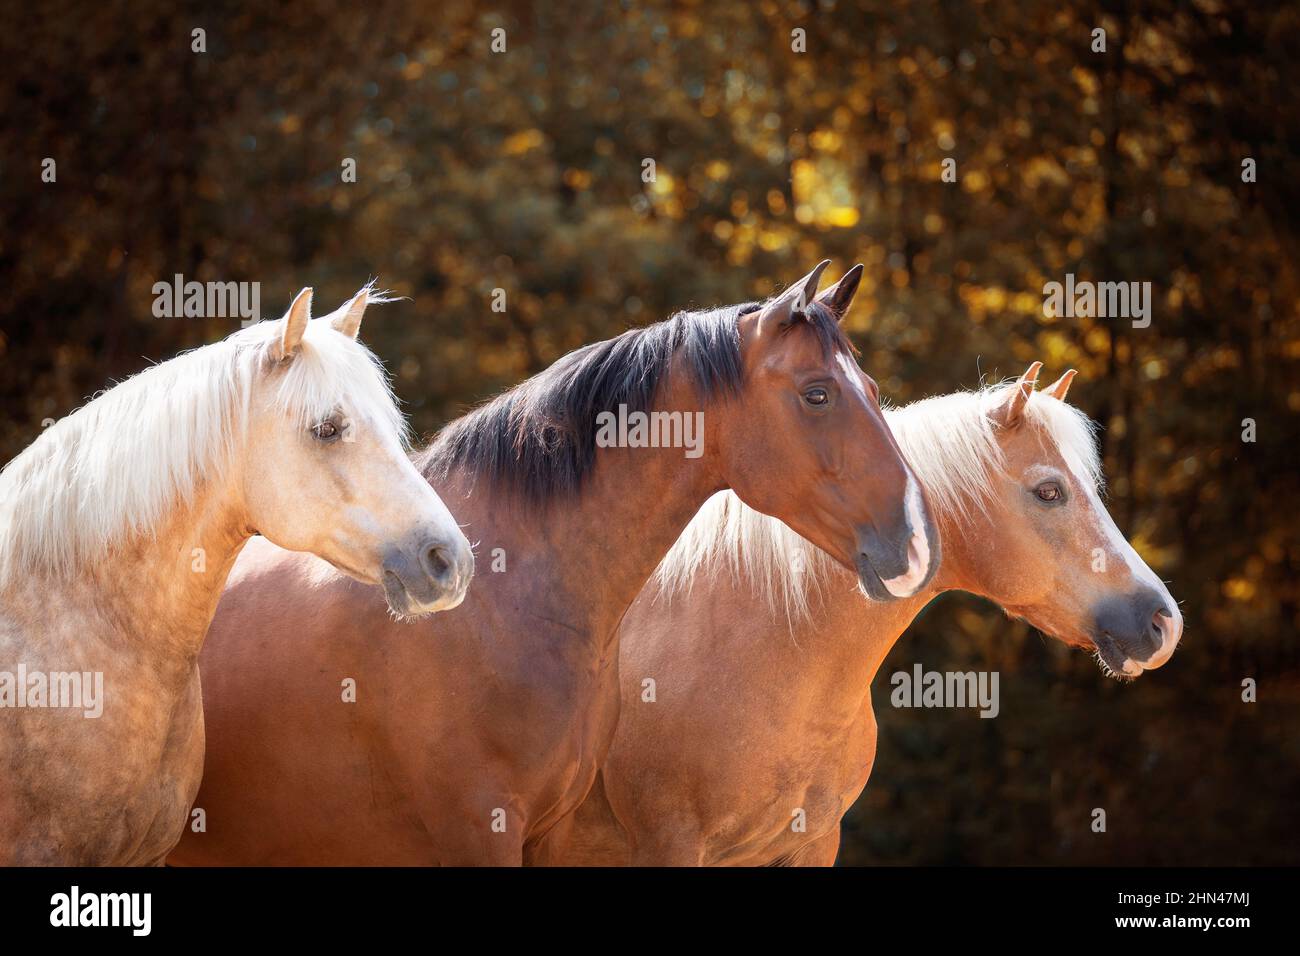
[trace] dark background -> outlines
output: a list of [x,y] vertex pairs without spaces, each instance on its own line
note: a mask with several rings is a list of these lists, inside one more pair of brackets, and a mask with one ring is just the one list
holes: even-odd
[[[1187,633],[1171,664],[1127,686],[1105,679],[1085,653],[1068,651],[974,598],[950,595],[927,610],[885,665],[875,687],[881,746],[871,784],[847,822],[843,863],[1300,863],[1300,681],[1295,417],[1300,405],[1297,297],[1300,11],[1291,3],[952,2],[535,4],[517,2],[177,4],[149,0],[28,5],[3,0],[0,54],[0,461],[113,380],[233,331],[231,319],[154,319],[152,284],[172,279],[261,281],[262,313],[278,317],[301,285],[315,286],[318,313],[334,307],[370,277],[412,300],[375,309],[364,327],[423,434],[579,345],[687,308],[764,297],[830,256],[833,274],[860,260],[868,269],[850,323],[867,369],[895,403],[970,386],[1045,361],[1045,381],[1078,367],[1072,399],[1101,423],[1112,513],[1183,605]],[[999,669],[1002,716],[982,721],[970,710],[893,711],[886,675],[917,660],[932,669]],[[1153,323],[1044,317],[1042,286],[1067,274],[1098,281],[1151,281]],[[1092,807],[1108,809],[1108,833],[1090,832]],[[1259,681],[1259,703],[1240,702],[1243,678]],[[492,28],[507,29],[507,53],[489,52]],[[58,183],[40,182],[42,158],[57,159]],[[357,159],[358,182],[340,182],[343,158]],[[943,158],[956,159],[959,183],[940,181]],[[1107,29],[1107,53],[1091,52],[1093,27]],[[1257,160],[1258,183],[1241,182],[1244,157]],[[508,290],[508,312],[489,309],[495,287]],[[657,183],[641,182],[642,158],[656,159]],[[793,28],[807,30],[807,53],[791,52]],[[207,53],[191,52],[192,29],[206,29]],[[1257,421],[1258,442],[1241,442],[1244,417]]]

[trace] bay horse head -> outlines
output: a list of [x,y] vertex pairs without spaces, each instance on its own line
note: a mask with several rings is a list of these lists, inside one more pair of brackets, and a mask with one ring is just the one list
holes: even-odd
[[856,574],[865,592],[877,601],[912,596],[928,582],[939,564],[940,546],[923,491],[897,445],[879,407],[879,387],[859,368],[853,347],[840,325],[857,289],[864,268],[858,264],[818,297],[815,290],[829,259],[767,303],[742,308],[737,322],[741,354],[743,390],[737,401],[711,409],[731,488],[751,507],[778,518]]
[[1071,370],[1042,392],[1034,392],[1041,363],[1035,362],[1013,385],[991,389],[984,395],[985,411],[1000,453],[1000,467],[991,477],[993,486],[983,502],[989,535],[967,552],[979,581],[975,589],[997,601],[1012,614],[1072,645],[1094,649],[1100,664],[1112,675],[1133,678],[1168,661],[1182,636],[1183,620],[1178,606],[1163,583],[1120,532],[1100,499],[1101,473],[1092,424],[1083,413],[1063,401],[1076,372]]
[[360,582],[382,586],[391,611],[401,617],[455,608],[463,599],[473,573],[472,548],[445,505],[408,459],[406,426],[379,361],[356,338],[368,301],[383,301],[368,285],[332,314],[311,319],[312,289],[302,289],[281,321],[259,323],[230,337],[255,357],[246,412],[242,491],[250,527],[285,549],[315,553]]

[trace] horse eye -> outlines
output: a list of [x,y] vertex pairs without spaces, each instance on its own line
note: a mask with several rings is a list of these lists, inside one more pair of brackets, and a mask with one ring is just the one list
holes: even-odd
[[809,405],[816,406],[823,406],[827,404],[829,400],[829,392],[824,388],[816,387],[810,389],[804,393],[804,399]]
[[1047,482],[1038,486],[1035,490],[1036,496],[1042,501],[1047,502],[1058,501],[1061,497],[1061,489],[1055,482]]
[[314,426],[311,430],[316,439],[327,442],[335,440],[340,434],[339,429],[336,423],[330,420],[326,420]]

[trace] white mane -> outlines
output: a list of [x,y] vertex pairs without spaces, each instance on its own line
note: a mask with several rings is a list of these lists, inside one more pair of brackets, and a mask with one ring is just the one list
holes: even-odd
[[[245,433],[254,381],[268,369],[268,351],[282,333],[282,322],[262,322],[146,370],[113,387],[49,427],[0,472],[0,587],[17,575],[40,573],[62,576],[100,558],[133,537],[154,531],[172,508],[190,502],[201,482],[225,472]],[[332,315],[308,322],[299,350],[281,372],[273,400],[305,429],[345,406],[353,416],[406,441],[406,427],[380,362],[367,348],[329,327]]]
[[[772,615],[782,611],[790,621],[805,619],[811,612],[811,601],[825,585],[854,587],[853,579],[831,557],[777,520],[747,507],[731,490],[714,494],[700,509],[658,567],[652,579],[661,596],[670,598],[679,591],[688,593],[697,575],[726,569],[735,580],[748,579],[755,595],[765,600]],[[941,524],[966,520],[972,511],[985,509],[993,488],[992,476],[1005,465],[988,413],[1014,384],[1004,383],[974,391],[938,396],[884,412],[889,426],[928,497],[935,521]],[[1101,472],[1092,423],[1080,410],[1040,393],[1032,393],[1024,417],[1079,476],[1101,486]]]

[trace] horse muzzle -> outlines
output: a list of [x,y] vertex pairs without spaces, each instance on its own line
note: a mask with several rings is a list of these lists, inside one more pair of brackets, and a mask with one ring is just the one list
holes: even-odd
[[886,539],[871,529],[859,529],[856,565],[863,590],[874,600],[887,601],[915,596],[931,581],[939,565],[941,556],[939,540],[927,512],[909,506],[908,522],[903,532],[892,539]]
[[1172,655],[1181,637],[1183,626],[1182,614],[1168,597],[1152,589],[1145,589],[1134,595],[1105,602],[1097,611],[1093,642],[1103,663],[1116,675],[1132,678],[1163,665]]
[[426,538],[415,546],[391,549],[382,562],[382,583],[389,608],[398,616],[415,616],[452,609],[462,602],[474,573],[474,558],[467,542]]

